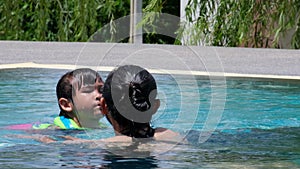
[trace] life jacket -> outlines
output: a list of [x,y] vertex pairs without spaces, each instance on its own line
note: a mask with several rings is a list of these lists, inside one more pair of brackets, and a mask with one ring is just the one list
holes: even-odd
[[[5,127],[6,129],[15,130],[22,130],[39,129],[48,129],[52,128],[67,129],[74,129],[81,130],[86,129],[88,128],[83,128],[78,126],[78,125],[74,120],[67,118],[63,116],[59,116],[54,119],[54,123],[53,124],[49,123],[36,123],[32,124],[30,123],[26,124],[22,124],[12,125]],[[108,127],[104,124],[99,122],[99,128],[106,128]]]
[[[78,126],[78,125],[74,120],[67,118],[63,116],[59,116],[54,119],[54,125],[59,128],[62,129],[76,129],[80,130],[87,129],[89,128],[85,128]],[[108,127],[104,124],[99,122],[99,128],[106,128]]]
[[61,129],[85,129],[83,128],[78,126],[76,122],[74,120],[67,118],[63,116],[59,116],[54,119],[54,124],[55,126],[60,128]]

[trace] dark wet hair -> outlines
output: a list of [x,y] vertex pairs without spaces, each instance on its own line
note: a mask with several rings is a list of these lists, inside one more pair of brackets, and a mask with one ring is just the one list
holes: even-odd
[[[155,101],[157,93],[157,89],[156,82],[153,76],[146,70],[138,66],[134,65],[125,65],[117,68],[110,72],[106,80],[104,85],[103,96],[105,99],[110,114],[113,119],[115,119],[121,127],[126,129],[120,132],[125,135],[138,138],[153,137],[155,131],[151,128],[149,123],[155,110],[154,110],[152,105]],[[141,118],[137,121],[135,117]]]
[[[64,74],[59,80],[56,87],[56,91],[57,99],[64,98],[68,99],[69,101],[73,102],[73,97],[75,94],[75,89],[79,90],[82,86],[91,85],[95,84],[96,81],[100,82],[104,82],[103,81],[100,75],[95,71],[91,69],[87,68],[81,68],[70,71]],[[67,115],[59,105],[60,109],[60,113],[59,116],[65,116]]]

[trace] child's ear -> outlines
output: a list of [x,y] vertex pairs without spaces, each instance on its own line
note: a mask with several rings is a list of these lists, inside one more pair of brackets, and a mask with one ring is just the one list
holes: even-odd
[[73,105],[68,99],[64,98],[60,98],[58,101],[59,104],[62,109],[67,112],[72,112],[73,110]]
[[107,105],[104,98],[103,97],[100,99],[100,103],[102,108],[102,113],[103,115],[107,115],[108,114],[108,110]]
[[159,99],[155,99],[155,101],[153,105],[153,114],[155,114],[160,106],[160,100]]

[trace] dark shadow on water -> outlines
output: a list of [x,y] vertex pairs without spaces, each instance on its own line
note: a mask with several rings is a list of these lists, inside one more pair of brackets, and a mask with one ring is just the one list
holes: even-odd
[[60,149],[59,162],[55,163],[60,167],[65,168],[100,168],[121,169],[119,168],[126,169],[130,169],[139,168],[148,169],[157,168],[157,160],[152,157],[144,158],[128,158],[116,155],[106,150],[99,148],[85,148],[86,145],[82,145],[77,148],[71,148],[61,147]]
[[139,168],[148,169],[156,168],[158,167],[157,162],[157,160],[152,157],[142,158],[126,158],[112,154],[109,153],[104,156],[104,160],[108,162],[106,163],[104,163],[103,166],[105,168],[121,169],[119,168],[127,169]]

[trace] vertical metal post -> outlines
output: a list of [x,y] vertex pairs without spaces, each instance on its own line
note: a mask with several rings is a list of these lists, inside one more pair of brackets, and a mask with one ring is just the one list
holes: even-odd
[[[180,0],[180,23],[182,23],[186,24],[186,14],[185,9],[187,5],[189,0]],[[182,45],[186,44],[187,40],[185,40],[190,38],[188,37],[187,36],[185,32],[181,38],[181,41]]]
[[130,12],[130,37],[129,42],[131,43],[138,44],[142,44],[143,42],[142,31],[142,27],[137,27],[137,24],[141,22],[142,18],[142,0],[131,0],[130,5],[131,5]]

